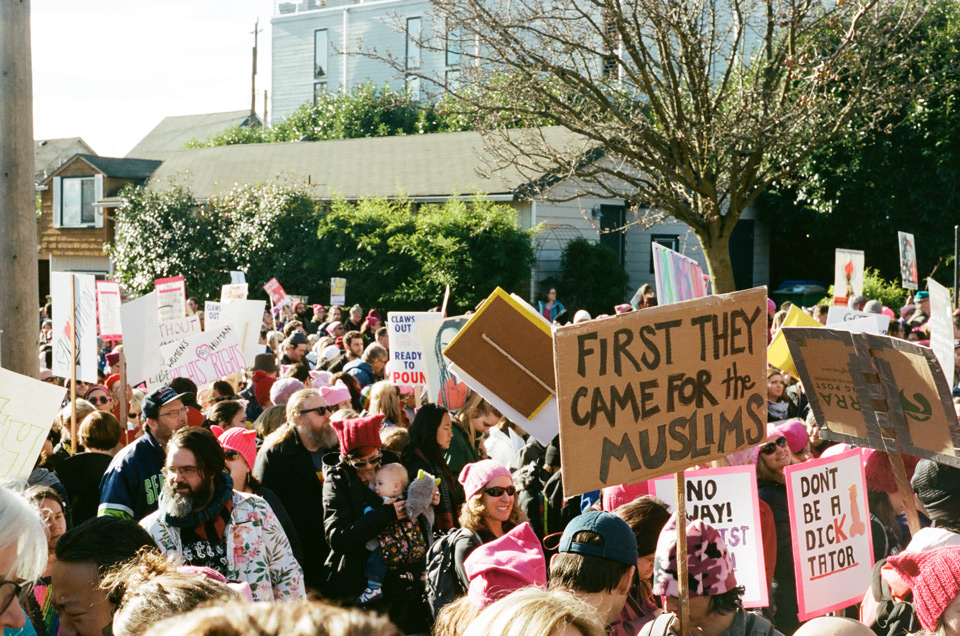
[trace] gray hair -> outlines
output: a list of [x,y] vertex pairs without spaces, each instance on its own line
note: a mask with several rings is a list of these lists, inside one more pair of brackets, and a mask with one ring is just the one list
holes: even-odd
[[0,571],[0,577],[7,579],[16,578],[32,581],[40,578],[47,564],[48,552],[44,526],[38,509],[24,498],[20,492],[8,483],[0,483],[0,549],[4,549],[12,544],[16,544],[16,557],[9,572]]
[[389,359],[389,354],[383,346],[375,342],[367,346],[362,355],[362,361],[369,364],[375,361],[385,361]]

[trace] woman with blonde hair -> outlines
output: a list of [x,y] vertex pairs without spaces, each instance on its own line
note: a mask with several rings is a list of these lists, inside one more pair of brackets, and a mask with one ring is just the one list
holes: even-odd
[[489,634],[497,634],[501,636],[603,636],[604,631],[596,617],[596,612],[586,604],[568,593],[556,591],[549,591],[536,587],[529,587],[514,592],[484,609],[465,631],[462,636],[485,636]]
[[482,438],[492,427],[498,424],[501,414],[477,393],[473,393],[453,421],[453,438],[449,448],[445,454],[445,459],[453,475],[458,475],[466,464],[488,458]]
[[369,394],[369,407],[368,411],[370,415],[385,414],[384,428],[398,426],[405,428],[409,428],[409,422],[406,418],[405,414],[400,407],[399,391],[389,380],[383,380],[375,383],[371,386]]

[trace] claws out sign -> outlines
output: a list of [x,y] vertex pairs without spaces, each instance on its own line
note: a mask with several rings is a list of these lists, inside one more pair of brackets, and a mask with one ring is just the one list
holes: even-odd
[[799,619],[803,621],[859,602],[870,583],[873,564],[872,544],[865,477],[860,450],[856,449],[825,459],[819,459],[787,467],[785,471],[798,597]]

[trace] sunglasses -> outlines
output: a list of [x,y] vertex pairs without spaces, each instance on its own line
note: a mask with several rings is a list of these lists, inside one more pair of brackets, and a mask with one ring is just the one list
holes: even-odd
[[300,411],[301,415],[306,414],[313,412],[317,412],[320,416],[326,413],[332,413],[336,411],[335,407],[326,406],[323,406],[310,409],[305,409]]
[[90,397],[89,401],[94,404],[99,404],[103,405],[109,403],[111,400],[111,398],[106,396],[102,396],[98,398],[96,397]]
[[236,460],[240,455],[239,451],[233,450],[225,450],[225,459],[231,461]]
[[365,460],[352,460],[348,462],[351,466],[358,469],[363,468],[370,466],[379,465],[382,459],[382,455],[379,454]]
[[761,454],[766,455],[771,455],[775,453],[778,447],[784,447],[787,445],[787,441],[785,437],[781,437],[774,442],[771,442],[764,445],[760,450]]
[[509,496],[514,496],[516,492],[516,487],[512,485],[507,487],[496,487],[486,488],[483,492],[492,497],[497,498],[503,496],[505,493]]
[[22,583],[16,581],[4,580],[0,580],[0,614],[4,613],[10,605],[14,599],[20,595],[24,588]]

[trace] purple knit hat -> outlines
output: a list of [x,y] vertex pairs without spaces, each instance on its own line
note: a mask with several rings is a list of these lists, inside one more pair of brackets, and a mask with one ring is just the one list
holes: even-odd
[[504,476],[512,478],[510,471],[495,460],[489,459],[467,464],[461,470],[458,480],[463,486],[467,502],[488,483],[495,478],[500,476]]
[[[699,597],[720,595],[738,586],[730,554],[718,530],[698,518],[688,523],[686,531],[688,579],[690,583],[689,595]],[[679,595],[677,552],[677,517],[674,513],[660,534],[655,555],[654,585],[652,590],[654,595],[675,597]]]
[[294,378],[285,378],[275,382],[270,389],[270,394],[271,402],[275,405],[286,405],[293,394],[305,388],[302,382]]

